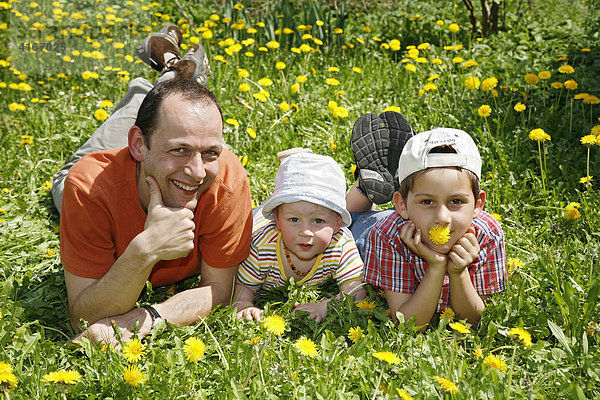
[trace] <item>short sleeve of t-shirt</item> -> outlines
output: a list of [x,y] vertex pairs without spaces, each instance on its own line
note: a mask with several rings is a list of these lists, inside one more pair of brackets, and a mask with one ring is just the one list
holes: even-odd
[[346,228],[342,228],[338,233],[337,246],[340,250],[340,258],[339,263],[334,274],[334,277],[338,285],[348,282],[362,279],[363,267],[363,262],[358,252],[354,239],[350,230]]

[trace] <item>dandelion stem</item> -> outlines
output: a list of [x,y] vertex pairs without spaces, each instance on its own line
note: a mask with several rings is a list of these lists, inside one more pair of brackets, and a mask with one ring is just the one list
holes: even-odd
[[587,156],[586,175],[587,180],[586,185],[586,190],[590,191],[589,190],[590,186],[590,182],[589,178],[590,174],[589,168],[590,154],[590,147],[592,146],[587,146]]
[[543,165],[542,161],[541,144],[538,140],[538,151],[539,159],[541,174],[542,182],[543,186],[543,190],[544,192],[546,191],[545,184],[545,177]]
[[508,374],[507,384],[506,386],[507,390],[506,397],[507,400],[510,399],[511,387],[513,371],[514,371],[514,362],[516,351],[516,345],[513,345],[513,350],[510,362],[510,366]]
[[[244,380],[243,388],[245,389],[256,368],[256,366],[260,364],[261,359],[264,353],[266,346],[269,341],[266,338],[258,354],[257,363],[254,364],[251,369],[245,381]],[[261,369],[261,378],[262,376],[262,367]]]
[[206,328],[216,345],[217,350],[219,354],[219,358],[220,358],[226,370],[229,370],[229,366],[226,358],[217,340],[214,336],[210,328],[206,322],[204,318],[199,319],[203,322]]

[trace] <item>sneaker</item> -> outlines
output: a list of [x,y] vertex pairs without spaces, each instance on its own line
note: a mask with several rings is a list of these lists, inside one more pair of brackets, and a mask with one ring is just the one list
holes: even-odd
[[384,121],[378,116],[372,113],[368,113],[361,116],[354,125],[351,138],[351,146],[357,166],[356,174],[358,178],[358,187],[374,204],[383,204],[388,202],[392,199],[394,191],[393,176],[388,169],[388,150],[390,143],[390,133]]
[[394,111],[386,111],[379,115],[385,124],[389,131],[389,145],[387,158],[388,170],[393,177],[394,189],[398,190],[399,186],[397,170],[399,162],[399,158],[406,143],[415,133],[405,117],[401,114]]
[[[178,26],[173,24],[168,24],[158,32],[148,35],[136,49],[136,53],[140,59],[153,68],[162,73],[166,71],[177,61],[181,58],[179,49],[182,39],[182,35]],[[172,53],[172,57],[166,57],[167,53]],[[169,60],[165,61],[165,57]]]
[[208,78],[211,74],[208,58],[204,49],[200,44],[194,44],[186,54],[185,56],[173,64],[169,69],[177,72],[176,78],[181,78],[196,79],[200,84],[205,85],[207,84]]

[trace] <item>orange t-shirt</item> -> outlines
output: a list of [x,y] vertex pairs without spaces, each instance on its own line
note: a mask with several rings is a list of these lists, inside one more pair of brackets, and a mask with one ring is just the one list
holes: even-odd
[[[123,148],[92,153],[85,156],[72,167],[65,181],[60,224],[61,240],[61,260],[66,270],[80,277],[100,279],[123,253],[134,237],[143,231],[147,215],[141,207],[137,190],[136,163],[130,154],[128,148]],[[195,235],[196,241],[193,251],[185,258],[159,261],[153,268],[148,280],[156,287],[176,282],[200,272],[200,262],[203,258],[210,266],[219,268],[235,266],[249,256],[252,222],[250,190],[245,170],[235,155],[226,149],[221,154],[218,174],[212,184],[202,194],[194,211]]]

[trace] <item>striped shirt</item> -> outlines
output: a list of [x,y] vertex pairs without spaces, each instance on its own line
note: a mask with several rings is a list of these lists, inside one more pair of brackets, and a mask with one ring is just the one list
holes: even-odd
[[[414,254],[400,239],[400,233],[404,224],[409,223],[396,212],[392,212],[389,216],[379,220],[368,235],[365,251],[365,259],[364,280],[382,289],[402,293],[411,294],[415,292],[425,275],[427,264],[422,258]],[[483,211],[472,223],[480,247],[480,251],[476,259],[468,268],[471,280],[476,291],[480,295],[488,295],[505,290],[507,277],[504,236],[499,222],[487,212]],[[436,311],[441,312],[450,305],[450,291],[448,274],[445,275],[442,290]]]
[[[261,214],[260,218],[255,218],[254,230],[251,242],[250,256],[240,264],[237,276],[237,282],[252,288],[271,290],[275,288],[284,286],[288,278],[285,273],[280,248],[281,234],[275,223],[269,220],[266,226]],[[313,286],[321,285],[331,277],[339,284],[356,280],[361,280],[363,271],[363,263],[349,228],[341,228],[332,238],[328,247],[317,258],[308,275],[301,279],[297,284]]]

